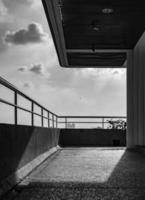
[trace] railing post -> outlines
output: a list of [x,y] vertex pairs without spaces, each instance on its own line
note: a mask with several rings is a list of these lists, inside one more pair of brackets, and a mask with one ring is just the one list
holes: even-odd
[[58,117],[56,115],[56,128],[58,128]]
[[41,125],[43,128],[43,108],[41,108]]
[[65,117],[65,127],[67,130],[67,117]]
[[54,114],[52,114],[52,119],[53,129],[54,127]]
[[17,116],[18,118],[17,107],[17,92],[15,90],[14,97],[14,102],[15,106],[14,115],[14,122],[16,126],[18,122]]
[[33,127],[34,125],[34,112],[33,114],[34,110],[34,103],[32,101],[31,108],[31,113],[32,111],[31,116],[31,123]]
[[104,130],[104,116],[102,119],[102,127]]
[[49,113],[48,111],[48,113],[48,129],[50,126],[50,121],[49,116],[50,118]]

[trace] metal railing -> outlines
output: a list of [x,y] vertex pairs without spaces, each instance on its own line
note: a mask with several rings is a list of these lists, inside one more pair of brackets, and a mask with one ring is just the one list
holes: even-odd
[[[126,121],[126,117],[124,116],[59,116],[49,110],[41,105],[37,102],[31,98],[26,95],[7,81],[1,77],[0,78],[0,84],[9,89],[13,92],[13,102],[8,101],[3,98],[0,98],[0,103],[2,103],[10,106],[14,108],[14,124],[16,125],[20,124],[18,122],[18,110],[21,110],[31,114],[31,126],[34,126],[34,116],[37,116],[41,118],[41,126],[44,127],[44,119],[48,120],[47,121],[47,127],[58,128],[84,128],[84,126],[86,126],[85,128],[101,128],[103,129],[108,128],[109,122],[107,121],[112,120],[119,120],[121,119]],[[31,102],[31,109],[24,108],[23,106],[18,105],[18,95],[19,95],[30,102]],[[41,109],[41,113],[39,113],[35,112],[34,107],[35,105],[39,107]],[[47,118],[44,114],[44,110],[47,114]],[[50,124],[51,121],[51,126]]]
[[126,117],[124,116],[59,116],[58,121],[59,119],[58,123],[63,125],[62,129],[63,128],[84,128],[84,124],[85,126],[85,128],[98,128],[105,129],[109,128],[110,124],[109,121],[111,121],[124,120],[126,123]]
[[[34,126],[34,116],[37,116],[41,118],[41,125],[43,128],[44,124],[44,119],[47,119],[48,121],[48,127],[50,127],[50,121],[52,121],[52,126],[53,128],[57,128],[57,126],[58,116],[54,113],[50,111],[46,108],[44,107],[34,100],[26,95],[11,84],[7,81],[1,77],[0,78],[0,84],[9,89],[12,91],[13,91],[14,95],[13,94],[14,99],[13,103],[10,102],[4,99],[0,98],[0,102],[7,105],[12,106],[14,109],[14,124],[17,125],[18,123],[18,110],[21,110],[31,114],[31,125]],[[18,105],[18,95],[19,95],[27,100],[31,102],[31,109],[27,109],[23,107]],[[35,105],[39,107],[41,110],[41,114],[34,112],[34,107]],[[44,111],[47,112],[47,117],[45,116],[44,115]],[[51,119],[50,117],[51,114]]]

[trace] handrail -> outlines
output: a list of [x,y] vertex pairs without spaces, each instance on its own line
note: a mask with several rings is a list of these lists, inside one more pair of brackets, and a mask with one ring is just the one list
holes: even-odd
[[86,116],[57,116],[60,118],[126,118],[126,116],[93,116],[90,115]]
[[[48,120],[48,127],[50,127],[50,123],[49,121],[52,121],[52,125],[54,129],[54,123],[56,123],[56,128],[57,126],[57,120],[54,119],[58,117],[58,115],[57,115],[46,108],[22,92],[6,80],[4,78],[0,77],[0,84],[9,89],[13,91],[14,93],[14,103],[12,103],[8,101],[1,98],[0,97],[0,102],[8,105],[14,107],[14,122],[16,126],[18,124],[17,113],[18,109],[22,110],[31,114],[31,118],[32,126],[34,125],[34,115],[41,117],[41,123],[42,127],[44,125],[43,120],[43,119],[47,119]],[[18,105],[18,100],[17,102],[18,95],[22,96],[23,97],[29,101],[31,102],[31,110],[29,109],[27,109]],[[34,112],[34,105],[38,106],[41,110],[41,114]],[[44,112],[42,111],[46,111],[47,113],[47,117],[44,116]],[[49,117],[50,113],[52,116],[52,118]]]
[[23,97],[37,105],[39,107],[44,109],[42,110],[44,110],[56,116],[57,116],[57,115],[46,108],[33,99],[28,96],[22,92],[13,85],[6,80],[0,76],[0,84],[10,89]]
[[[89,124],[99,124],[102,126],[98,128],[103,128],[103,130],[106,126],[107,123],[109,126],[109,119],[113,120],[114,121],[121,120],[125,119],[126,122],[126,116],[93,116],[89,115],[87,116],[58,116],[58,119],[64,119],[58,122],[60,124],[64,124],[65,126],[65,128],[75,128],[76,123],[77,125],[84,124],[88,125]],[[95,119],[99,119],[99,121],[95,121]],[[88,121],[86,121],[82,119],[88,119],[86,120]],[[88,120],[89,118],[91,121]],[[78,118],[79,120],[79,121],[77,120]]]

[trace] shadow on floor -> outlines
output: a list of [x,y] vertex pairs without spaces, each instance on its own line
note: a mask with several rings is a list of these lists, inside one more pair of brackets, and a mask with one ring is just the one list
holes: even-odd
[[[88,182],[90,181],[70,181],[58,181],[46,179],[41,180],[29,178],[20,185],[16,187],[14,191],[5,198],[5,200],[14,200],[12,199],[19,200],[34,200],[32,199],[39,200],[70,200],[145,200],[145,155],[138,153],[133,151],[125,150],[116,166],[114,166],[113,170],[108,178],[104,181],[99,182],[100,178],[97,180],[97,174],[93,174],[96,176],[96,181]],[[45,167],[38,170],[38,173],[43,173],[46,169],[48,165],[44,165]],[[107,169],[110,165],[107,166],[107,163],[104,159],[103,163],[106,163],[106,165],[102,171],[107,173]],[[111,150],[116,152],[116,157],[119,150]],[[111,158],[111,151],[109,159]],[[107,148],[105,151],[107,152]],[[62,169],[65,171],[66,169]]]

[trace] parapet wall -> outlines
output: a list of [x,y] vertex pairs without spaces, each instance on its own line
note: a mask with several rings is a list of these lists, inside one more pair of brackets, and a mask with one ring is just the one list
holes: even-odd
[[126,144],[126,131],[122,130],[108,129],[62,129],[60,132],[60,134],[59,145],[63,147],[75,146],[79,147],[84,146],[125,146]]
[[58,145],[59,134],[59,130],[57,129],[47,128],[35,127],[19,125],[15,126],[16,125],[0,124],[0,181],[4,180],[6,178],[21,168],[22,168],[33,160],[47,152],[54,147]]

